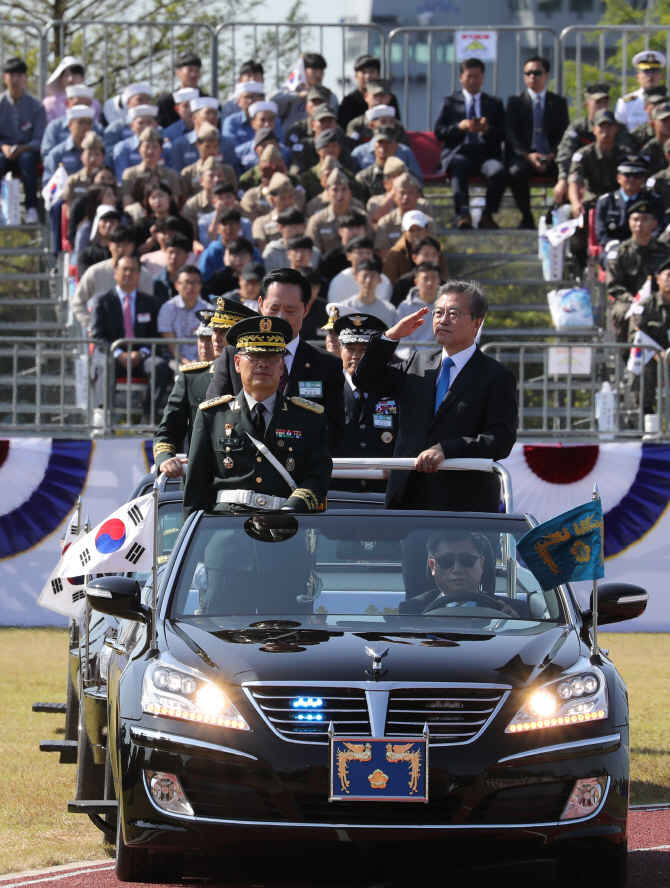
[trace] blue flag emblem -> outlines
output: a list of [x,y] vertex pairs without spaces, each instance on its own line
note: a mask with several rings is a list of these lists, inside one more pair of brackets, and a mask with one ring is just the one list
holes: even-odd
[[568,511],[539,525],[524,535],[517,544],[517,550],[545,592],[562,583],[577,580],[599,579],[604,577],[603,516],[602,502],[598,499]]

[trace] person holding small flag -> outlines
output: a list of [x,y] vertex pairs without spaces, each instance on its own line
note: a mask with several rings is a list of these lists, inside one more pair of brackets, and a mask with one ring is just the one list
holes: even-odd
[[655,405],[659,356],[657,352],[640,346],[659,346],[666,351],[670,346],[670,257],[660,265],[655,277],[656,287],[652,288],[651,278],[642,288],[647,291],[629,308],[629,338],[633,345],[628,362],[628,383],[635,408],[640,409],[640,380],[644,367],[644,413],[653,413]]

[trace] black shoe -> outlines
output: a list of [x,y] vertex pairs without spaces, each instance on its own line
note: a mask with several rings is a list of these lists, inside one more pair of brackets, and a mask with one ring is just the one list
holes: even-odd
[[537,227],[533,217],[531,216],[524,216],[520,222],[517,227],[518,230],[536,230]]
[[499,229],[499,225],[493,218],[491,214],[486,211],[482,212],[478,226],[478,229],[483,230],[495,230]]
[[468,230],[473,228],[472,219],[470,214],[462,214],[457,224],[457,229],[464,230]]

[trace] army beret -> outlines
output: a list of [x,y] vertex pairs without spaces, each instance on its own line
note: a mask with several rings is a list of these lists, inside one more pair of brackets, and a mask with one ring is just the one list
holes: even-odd
[[585,94],[586,98],[595,99],[609,97],[610,87],[608,83],[597,83],[588,85],[585,89]]
[[634,202],[627,207],[626,215],[629,217],[635,213],[640,213],[654,215],[654,208],[650,201],[646,199],[642,199]]
[[615,117],[614,112],[608,109],[598,109],[595,114],[593,120],[593,125],[599,125],[603,123],[610,123],[618,125],[618,122]]
[[330,129],[319,134],[315,139],[314,145],[317,150],[322,149],[328,145],[339,141],[339,136],[336,129]]
[[396,129],[391,127],[379,127],[374,134],[372,140],[374,142],[384,140],[394,142],[398,142],[398,133]]

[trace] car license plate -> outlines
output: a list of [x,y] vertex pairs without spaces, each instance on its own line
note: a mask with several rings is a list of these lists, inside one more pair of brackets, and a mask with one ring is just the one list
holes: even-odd
[[329,801],[347,800],[352,801],[428,801],[428,744],[426,738],[372,738],[330,737],[330,792]]

